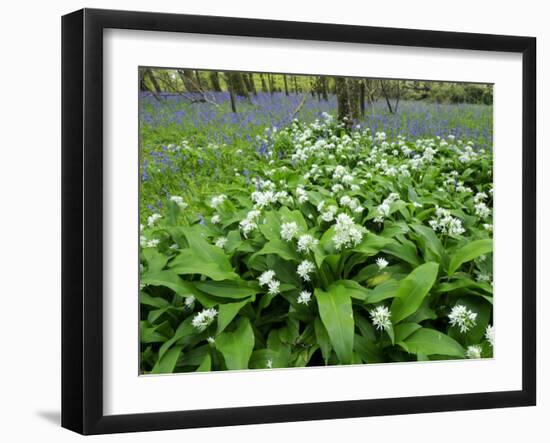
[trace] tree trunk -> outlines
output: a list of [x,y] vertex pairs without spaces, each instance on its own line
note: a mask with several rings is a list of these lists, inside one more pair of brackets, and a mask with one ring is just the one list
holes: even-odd
[[195,71],[195,75],[198,88],[199,88],[202,92],[203,88],[199,72],[197,71]]
[[273,76],[272,74],[268,74],[269,87],[269,91],[271,95],[273,94],[274,90],[274,83]]
[[146,69],[145,73],[146,72],[148,77],[151,82],[156,93],[158,93],[162,92],[161,88],[154,74],[151,69]]
[[220,85],[219,76],[217,71],[210,71],[209,73],[209,77],[211,84],[212,89],[217,92],[219,92],[222,90]]
[[299,92],[298,87],[297,81],[297,77],[295,76],[293,76],[294,86],[294,92],[297,93]]
[[365,84],[364,80],[361,80],[360,83],[360,107],[361,117],[364,118],[365,116]]
[[227,85],[228,91],[229,92],[231,109],[233,113],[237,113],[236,102],[236,101],[233,82],[232,73],[227,73],[227,72],[224,74]]
[[260,74],[261,84],[262,88],[262,92],[267,93],[268,91],[268,90],[265,79],[263,74]]
[[287,76],[285,75],[283,75],[284,85],[285,95],[288,96],[289,94],[288,89]]
[[185,70],[178,69],[177,71],[184,84],[184,86],[187,92],[200,92],[200,91],[196,82],[194,78],[193,77],[193,72],[190,70],[183,69]]
[[354,79],[348,79],[339,77],[335,77],[335,89],[337,98],[338,112],[338,119],[348,131],[352,129],[354,121],[358,120],[360,115],[359,102],[359,97],[360,93],[359,88],[359,82]]
[[251,87],[250,92],[254,94],[255,95],[257,95],[257,92],[254,80],[254,74],[250,73],[248,75],[250,87]]

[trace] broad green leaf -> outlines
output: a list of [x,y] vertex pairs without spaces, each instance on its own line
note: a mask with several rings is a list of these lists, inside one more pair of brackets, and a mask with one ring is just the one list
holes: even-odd
[[144,305],[150,306],[156,308],[165,308],[170,306],[170,304],[166,299],[159,297],[153,297],[146,293],[142,291],[140,293],[140,303]]
[[383,237],[369,232],[364,237],[360,244],[353,248],[354,251],[362,253],[368,256],[372,256],[378,254],[382,248],[393,242],[390,238]]
[[260,288],[256,282],[249,282],[242,280],[234,281],[228,280],[230,281],[214,281],[194,282],[194,286],[199,290],[206,293],[217,297],[233,299],[243,299],[254,295],[259,292]]
[[175,272],[168,270],[163,270],[165,271],[153,272],[154,273],[147,272],[143,274],[139,282],[146,285],[159,286],[164,286],[170,288],[178,295],[183,296],[193,295],[194,291],[192,285],[180,278]]
[[251,259],[261,255],[274,254],[280,257],[285,260],[290,260],[298,262],[300,259],[300,257],[295,250],[292,244],[281,240],[271,240],[265,244],[263,248],[251,257]]
[[[215,246],[210,245],[205,242],[205,247],[210,250],[212,258],[207,258],[203,256],[206,254],[198,254],[195,250],[189,249],[184,249],[170,262],[169,267],[172,271],[178,274],[199,274],[210,278],[213,280],[229,280],[238,279],[238,275],[233,271],[229,262],[222,249]],[[217,252],[212,252],[213,248]]]
[[416,323],[406,322],[408,323],[403,323],[396,325],[394,329],[395,335],[395,341],[400,342],[404,340],[410,336],[410,335],[422,327]]
[[332,351],[332,347],[330,343],[330,339],[326,330],[322,322],[319,318],[315,318],[314,322],[315,334],[317,342],[319,345],[325,364],[327,364],[330,357]]
[[164,268],[169,258],[159,252],[154,248],[143,248],[142,253],[145,258],[147,264],[147,268],[148,272],[155,272],[160,271]]
[[232,332],[224,332],[217,337],[215,343],[218,350],[223,355],[226,366],[228,370],[247,369],[249,360],[253,350],[255,341],[254,334],[250,322],[247,318],[243,317],[239,321],[236,330]]
[[482,255],[492,252],[493,248],[493,239],[484,239],[482,240],[477,240],[469,243],[461,248],[452,256],[449,264],[448,275],[451,276],[462,264],[472,260]]
[[181,228],[189,245],[189,249],[183,249],[171,262],[169,266],[173,271],[179,274],[199,274],[209,277],[214,280],[230,280],[237,279],[238,275],[234,273],[228,257],[222,249],[208,243],[200,234],[196,229],[186,228]]
[[369,295],[369,290],[365,288],[355,281],[351,280],[338,280],[330,285],[328,289],[329,293],[333,289],[338,290],[338,288],[342,288],[342,291],[351,297],[360,300],[365,300]]
[[217,330],[216,334],[218,335],[225,330],[225,329],[231,322],[235,318],[238,313],[245,305],[251,301],[251,299],[247,299],[240,302],[233,303],[219,304],[219,310],[217,324]]
[[159,359],[153,368],[152,371],[153,374],[169,373],[173,372],[179,357],[184,346],[178,345],[172,348],[168,351],[161,357]]
[[281,223],[295,222],[297,224],[300,233],[305,233],[308,229],[307,224],[300,210],[296,210],[290,211],[286,206],[282,206],[279,211],[281,220]]
[[365,304],[373,304],[396,296],[399,284],[396,280],[390,279],[379,285],[375,288],[370,291],[365,299]]
[[423,247],[428,250],[435,254],[440,260],[445,255],[445,251],[443,246],[439,238],[433,230],[432,228],[423,225],[417,224],[413,224],[412,227],[420,237],[422,239]]
[[211,370],[211,359],[210,354],[206,354],[203,361],[197,369],[196,372],[207,372]]
[[354,322],[352,306],[350,297],[342,286],[338,286],[331,289],[326,292],[319,289],[315,289],[315,294],[317,301],[320,316],[329,336],[332,345],[339,359],[342,364],[348,364],[352,361],[354,326]]
[[265,222],[259,226],[260,231],[264,236],[264,237],[270,241],[277,241],[281,240],[280,232],[281,228],[281,223],[279,217],[277,213],[273,211],[270,211],[265,214]]
[[419,266],[421,262],[419,257],[415,248],[409,244],[403,244],[396,241],[388,244],[381,250],[385,253],[397,257],[414,266]]
[[425,328],[420,328],[398,344],[409,353],[416,354],[432,355],[437,354],[458,357],[464,357],[466,351],[458,342],[446,335],[436,330]]
[[429,262],[418,267],[409,274],[405,279],[401,281],[391,307],[391,315],[392,323],[396,324],[416,311],[421,305],[426,296],[435,282],[437,277],[439,266],[437,263]]
[[192,320],[193,316],[190,316],[181,323],[176,330],[171,338],[167,340],[165,339],[162,345],[159,350],[159,358],[160,360],[163,356],[171,347],[173,345],[181,339],[188,338],[198,331],[192,326]]

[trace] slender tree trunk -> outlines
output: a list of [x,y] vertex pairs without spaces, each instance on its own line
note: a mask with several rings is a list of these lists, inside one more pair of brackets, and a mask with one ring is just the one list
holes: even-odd
[[361,117],[364,118],[365,116],[365,84],[364,80],[361,80],[360,83],[360,109]]
[[151,69],[146,69],[146,72],[148,77],[151,82],[156,93],[158,93],[162,92],[161,88],[154,74]]
[[199,72],[195,70],[195,75],[198,87],[201,90],[203,90],[203,88]]
[[233,113],[237,113],[236,100],[234,89],[234,83],[232,73],[225,72],[224,74],[227,86],[228,92],[229,92],[231,109]]
[[360,93],[359,88],[359,82],[354,79],[348,79],[339,77],[335,77],[335,88],[337,97],[338,113],[338,120],[343,123],[346,129],[350,131],[353,126],[354,121],[358,120],[360,115],[359,100]]
[[270,94],[272,95],[274,91],[274,81],[273,76],[272,74],[268,74],[269,90]]
[[283,75],[284,85],[285,95],[288,96],[289,94],[288,89],[287,76],[285,75]]
[[328,101],[327,80],[326,76],[322,76],[324,77],[321,77],[321,90],[322,96],[324,101]]
[[177,73],[178,72],[184,84],[186,91],[191,92],[200,92],[197,84],[194,78],[193,73],[191,70],[185,70],[187,69],[182,70],[178,69]]
[[294,92],[297,93],[299,92],[298,87],[297,81],[297,77],[295,76],[293,76],[294,88]]
[[263,74],[260,74],[261,85],[262,87],[262,92],[267,93],[268,91],[267,85]]
[[254,80],[254,75],[253,73],[249,73],[248,75],[250,87],[251,87],[250,92],[254,94],[255,95],[257,95],[257,92]]
[[209,77],[211,84],[212,89],[217,92],[219,92],[222,90],[220,85],[219,76],[217,71],[210,71],[209,73]]

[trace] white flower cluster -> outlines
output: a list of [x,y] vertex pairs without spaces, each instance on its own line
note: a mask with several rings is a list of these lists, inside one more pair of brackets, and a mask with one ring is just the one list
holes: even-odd
[[378,266],[379,270],[382,270],[388,266],[388,261],[382,257],[380,257],[376,259],[376,265]]
[[370,315],[374,326],[380,330],[386,330],[390,329],[391,325],[391,319],[390,321],[391,314],[389,310],[386,306],[377,306],[376,308],[370,311]]
[[310,252],[318,245],[319,241],[311,235],[309,234],[304,234],[299,237],[297,247],[298,252],[300,252],[305,253]]
[[149,227],[153,227],[160,218],[162,218],[162,217],[159,213],[155,213],[151,215],[150,215],[147,220],[147,223]]
[[465,353],[465,356],[470,359],[477,359],[481,358],[482,349],[481,346],[477,345],[471,345],[470,347],[469,345]]
[[296,189],[296,193],[298,202],[301,204],[302,204],[308,201],[309,198],[308,197],[307,193],[303,187],[302,186],[298,186]]
[[340,205],[342,206],[346,206],[356,213],[362,213],[364,210],[363,206],[360,205],[358,200],[356,198],[352,198],[346,195],[345,195],[340,198]]
[[171,195],[170,200],[176,204],[182,209],[184,209],[188,207],[187,203],[184,202],[182,197],[180,196],[172,196]]
[[261,214],[261,212],[257,210],[253,210],[248,212],[247,217],[239,223],[241,229],[246,239],[248,234],[257,228],[257,221]]
[[334,226],[334,234],[332,238],[336,248],[338,250],[355,246],[359,244],[362,240],[364,235],[367,231],[364,227],[357,225],[351,217],[344,213],[342,213],[337,216],[335,225]]
[[227,198],[228,197],[224,194],[220,194],[211,198],[210,205],[211,207],[215,209],[219,207]]
[[321,219],[324,221],[329,222],[333,221],[338,211],[338,207],[334,205],[330,205],[325,209],[324,210],[325,202],[326,201],[322,201],[318,204],[317,209],[320,214]]
[[298,233],[299,229],[297,223],[295,222],[286,222],[281,225],[280,235],[283,240],[288,242],[295,238]]
[[308,260],[304,260],[298,265],[297,269],[297,273],[301,279],[302,278],[305,281],[310,281],[310,274],[315,271],[315,267],[314,263]]
[[269,270],[262,273],[258,279],[261,286],[267,286],[269,294],[274,295],[280,293],[280,282],[275,279],[276,274],[273,270]]
[[220,236],[215,241],[215,246],[216,246],[223,249],[228,241],[226,237]]
[[192,320],[192,325],[201,332],[205,330],[213,321],[217,315],[217,310],[213,308],[208,308],[210,309],[205,309],[200,312],[196,314]]
[[463,305],[455,305],[452,309],[448,316],[450,321],[451,326],[455,326],[458,327],[461,333],[465,333],[477,324],[476,323],[477,313],[469,309]]
[[478,155],[473,149],[473,147],[469,144],[464,147],[464,148],[461,152],[458,158],[461,163],[467,163],[476,159],[477,159]]
[[388,217],[390,213],[390,205],[400,197],[397,193],[391,193],[377,208],[377,215],[374,219],[374,222],[378,223],[382,223],[385,217]]
[[465,230],[462,225],[462,221],[458,218],[452,217],[449,210],[441,208],[438,205],[436,208],[436,217],[430,220],[429,223],[433,230],[441,232],[448,235],[455,236],[459,235],[465,232]]
[[297,299],[297,301],[299,304],[303,304],[307,306],[311,299],[311,292],[307,291],[308,290],[304,290],[302,291],[301,291]]
[[490,325],[487,326],[487,327],[484,335],[486,340],[487,340],[492,347],[494,346],[495,338],[495,330],[494,326]]

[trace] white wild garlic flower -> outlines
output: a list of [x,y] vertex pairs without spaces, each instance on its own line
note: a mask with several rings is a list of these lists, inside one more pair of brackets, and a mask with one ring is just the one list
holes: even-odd
[[391,314],[386,306],[379,306],[370,311],[370,315],[374,326],[379,330],[388,330],[391,326],[391,319],[390,321]]
[[306,253],[311,251],[316,247],[319,242],[316,238],[309,234],[304,234],[299,237],[298,242],[297,248],[298,252],[306,252]]
[[455,305],[452,309],[448,316],[450,321],[451,326],[455,326],[458,327],[461,333],[465,333],[477,324],[476,323],[477,313],[469,309],[463,305]]
[[308,275],[315,271],[315,266],[311,261],[307,260],[303,260],[298,266],[297,269],[297,273],[301,279],[302,278],[305,281],[310,281],[310,276]]
[[465,356],[470,359],[477,359],[481,358],[482,349],[481,346],[477,345],[471,345],[470,347],[469,345],[465,353]]
[[308,290],[304,290],[302,291],[301,291],[297,300],[297,301],[299,304],[303,304],[307,306],[311,299],[311,292],[307,291]]
[[201,332],[205,330],[213,321],[217,315],[217,310],[213,308],[208,308],[210,309],[205,309],[200,312],[196,314],[192,321],[192,325]]
[[298,233],[298,226],[296,222],[288,222],[282,224],[280,233],[281,237],[284,241],[290,241],[294,238],[295,238]]

